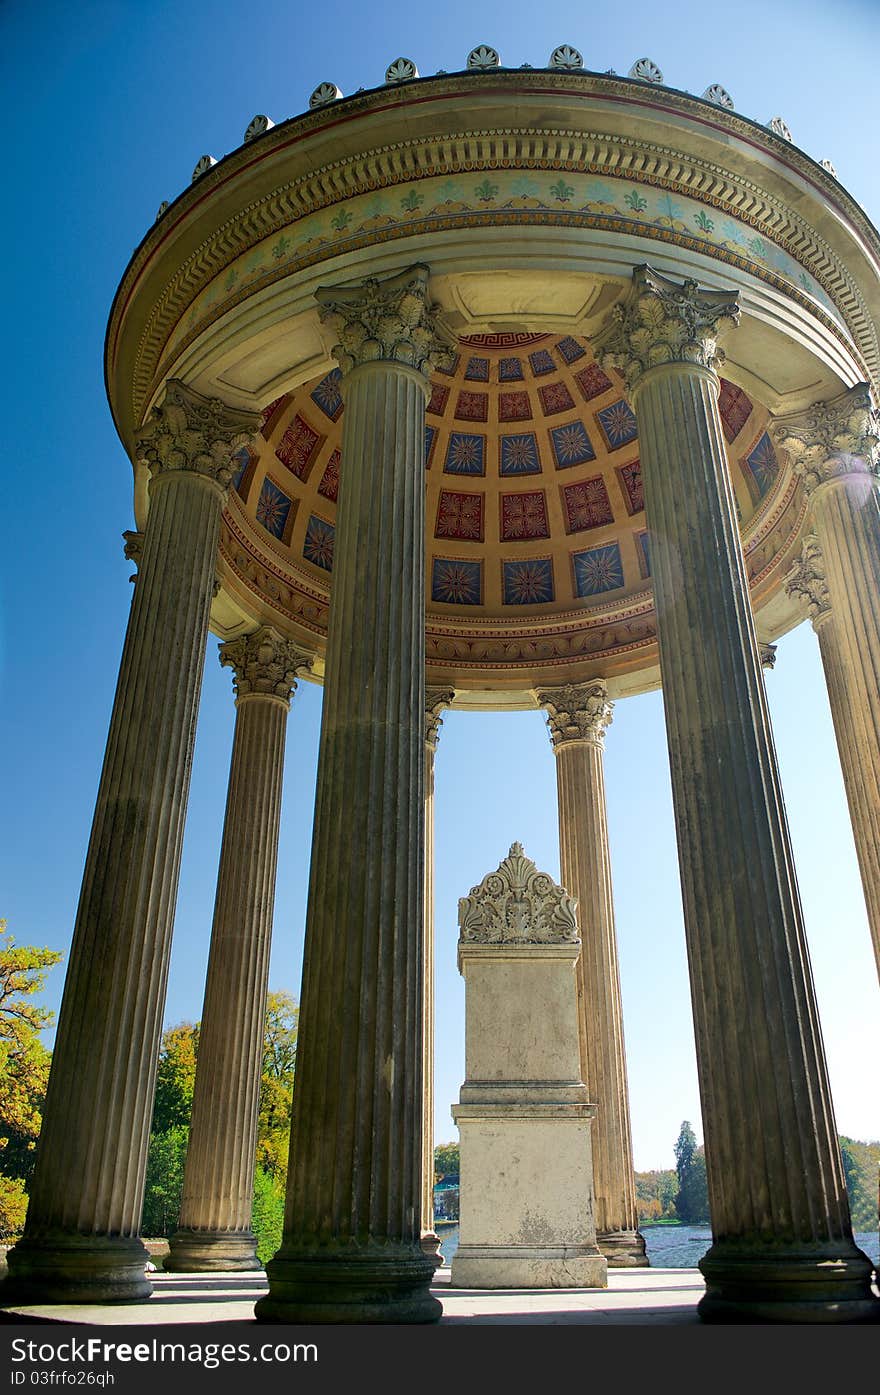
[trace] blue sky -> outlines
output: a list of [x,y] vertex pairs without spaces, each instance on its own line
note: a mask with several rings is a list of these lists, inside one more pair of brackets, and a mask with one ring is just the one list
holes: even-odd
[[[632,3],[603,10],[545,0],[532,20],[521,6],[454,1],[443,6],[278,3],[49,2],[0,4],[0,79],[7,101],[3,243],[5,483],[0,510],[0,742],[5,790],[0,908],[20,942],[69,945],[130,595],[120,534],[132,525],[131,469],[113,429],[103,390],[102,340],[115,286],[162,199],[176,197],[204,152],[219,157],[236,146],[257,111],[278,121],[302,111],[320,80],[335,81],[345,93],[380,83],[391,59],[410,55],[424,74],[460,68],[473,45],[491,42],[507,63],[541,65],[561,41],[578,46],[588,67],[624,72],[643,54],[658,62],[670,84],[700,93],[713,81],[725,85],[743,114],[765,122],[780,113],[808,154],[833,159],[842,182],[878,224],[876,72],[880,9],[868,0],[820,4],[747,0],[724,9],[699,3]],[[668,1165],[682,1118],[701,1128],[661,697],[655,693],[618,703],[607,741],[606,766],[636,1166]],[[781,641],[769,692],[840,1130],[861,1137],[880,1137],[880,1106],[868,1071],[876,1043],[878,987],[815,636],[806,624]],[[486,716],[452,713],[446,717],[437,758],[437,1138],[454,1137],[449,1111],[463,1078],[463,987],[455,966],[456,903],[519,839],[542,868],[559,875],[554,767],[543,718],[537,713]],[[166,1015],[168,1024],[200,1014],[233,723],[231,685],[209,641]],[[271,984],[298,995],[321,692],[304,683],[290,715]],[[47,998],[60,1001],[61,970],[54,970]]]

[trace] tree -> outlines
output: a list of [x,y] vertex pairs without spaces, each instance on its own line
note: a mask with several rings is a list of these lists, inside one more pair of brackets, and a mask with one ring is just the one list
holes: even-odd
[[3,1089],[0,1093],[0,1171],[7,1177],[27,1182],[33,1170],[35,1148],[41,1125],[41,1115],[52,1055],[40,1039],[40,1033],[54,1023],[54,1013],[30,1000],[44,987],[47,970],[61,961],[61,954],[46,947],[18,946],[8,931],[7,922],[0,919],[0,1075],[3,1079]]
[[878,1224],[878,1166],[880,1162],[880,1142],[861,1142],[842,1135],[839,1139],[854,1231],[875,1231]]
[[435,1183],[446,1177],[458,1177],[460,1173],[460,1145],[455,1142],[449,1142],[436,1145],[434,1152],[434,1177]]
[[697,1224],[709,1220],[709,1213],[704,1150],[697,1146],[695,1134],[688,1120],[683,1122],[675,1146],[676,1168],[678,1179],[678,1191],[675,1198],[675,1208],[679,1218],[684,1224]]
[[180,1126],[188,1128],[191,1118],[199,1034],[199,1023],[184,1022],[162,1033],[151,1132],[162,1133]]
[[257,1164],[278,1182],[283,1193],[287,1170],[298,1030],[298,1007],[291,995],[285,992],[270,992],[267,998],[258,1127]]

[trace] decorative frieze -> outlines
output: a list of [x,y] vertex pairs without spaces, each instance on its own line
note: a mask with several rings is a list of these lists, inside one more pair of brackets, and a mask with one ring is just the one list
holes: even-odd
[[154,479],[166,473],[189,471],[211,478],[224,492],[229,488],[234,471],[233,452],[239,446],[248,443],[259,429],[260,415],[230,407],[219,399],[205,397],[179,380],[172,379],[167,382],[163,402],[154,409],[136,437],[137,458],[146,463]]
[[428,301],[428,266],[416,264],[403,271],[381,280],[371,277],[358,284],[319,288],[315,294],[320,307],[321,319],[331,324],[339,339],[332,351],[344,374],[366,363],[383,360],[401,363],[427,374],[436,368],[452,365],[452,350],[446,346],[438,322],[439,310]]
[[575,900],[547,874],[539,872],[534,862],[525,855],[521,844],[515,841],[496,871],[487,875],[466,897],[459,900],[460,943],[507,944],[534,944],[571,943],[579,940]]
[[233,685],[237,700],[255,694],[272,695],[289,703],[296,686],[297,676],[311,669],[315,656],[269,627],[264,626],[253,633],[236,638],[219,645],[220,664],[233,669]]
[[826,402],[816,402],[804,412],[778,418],[772,434],[789,455],[794,469],[801,477],[807,492],[812,493],[820,484],[851,474],[871,472],[877,474],[880,467],[880,422],[867,384],[861,383]]
[[629,390],[633,390],[648,369],[667,363],[690,363],[711,370],[724,359],[717,342],[721,334],[736,326],[741,316],[737,292],[706,290],[690,278],[680,283],[663,276],[644,263],[634,269],[632,284],[624,299],[612,307],[609,322],[594,341],[596,356],[604,368],[615,368],[623,374]]
[[602,679],[582,684],[571,684],[556,688],[536,689],[536,695],[539,703],[547,713],[551,745],[556,749],[562,744],[574,741],[587,741],[599,746],[604,746],[605,731],[612,721],[613,706],[607,699],[607,683]]

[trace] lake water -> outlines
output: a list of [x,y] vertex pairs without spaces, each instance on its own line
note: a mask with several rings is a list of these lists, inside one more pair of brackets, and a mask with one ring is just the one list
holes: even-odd
[[[685,1226],[645,1227],[644,1232],[649,1262],[656,1267],[688,1268],[696,1266],[711,1244],[711,1233],[707,1227]],[[459,1226],[441,1227],[437,1231],[441,1238],[441,1252],[447,1265],[458,1247]],[[871,1258],[875,1265],[880,1264],[880,1240],[876,1231],[854,1235],[857,1245]]]

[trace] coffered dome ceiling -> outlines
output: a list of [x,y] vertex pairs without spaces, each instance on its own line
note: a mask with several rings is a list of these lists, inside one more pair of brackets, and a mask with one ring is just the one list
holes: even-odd
[[[616,374],[605,375],[584,339],[554,334],[501,333],[461,337],[452,372],[434,374],[426,419],[426,574],[428,679],[465,688],[511,689],[645,670],[657,662],[648,531],[644,513],[636,420]],[[337,369],[266,406],[258,445],[240,450],[235,488],[224,518],[221,549],[228,622],[233,625],[236,611],[289,629],[322,651],[332,577],[343,414]],[[792,545],[801,521],[800,493],[777,457],[768,432],[769,411],[724,379],[720,404],[749,576],[755,596]]]

